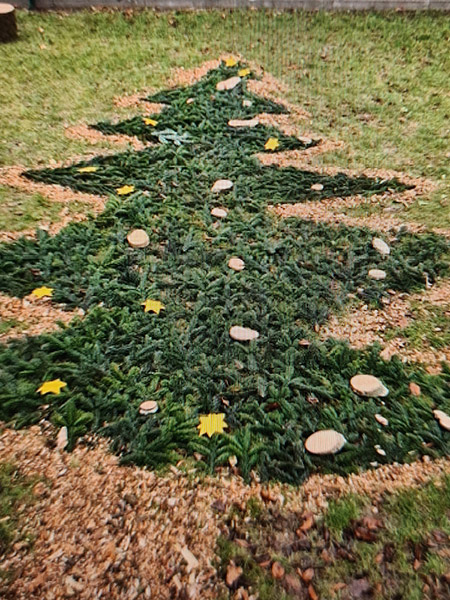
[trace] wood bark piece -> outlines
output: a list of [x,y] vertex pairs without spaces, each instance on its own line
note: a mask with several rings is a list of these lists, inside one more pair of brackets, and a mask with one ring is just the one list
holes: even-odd
[[371,375],[358,374],[350,379],[350,384],[353,390],[357,393],[362,396],[371,397],[384,397],[388,395],[389,391],[383,384],[379,379]]
[[383,416],[379,414],[375,414],[375,418],[378,423],[384,426],[388,426],[389,424],[389,423],[388,419]]
[[322,430],[316,432],[309,436],[305,442],[305,447],[308,452],[319,455],[333,454],[338,452],[342,449],[346,442],[345,436],[334,430]]
[[149,401],[145,401],[140,404],[139,409],[139,413],[144,416],[150,414],[156,413],[158,410],[158,405],[156,401],[151,400]]
[[372,241],[372,245],[374,249],[378,251],[382,256],[388,256],[390,253],[390,248],[386,242],[380,238],[375,237]]
[[240,341],[249,341],[257,339],[259,336],[258,332],[249,328],[238,326],[232,326],[229,332],[230,336],[233,340]]
[[382,280],[386,278],[386,273],[384,270],[378,269],[369,269],[368,274],[369,278],[376,280]]
[[225,209],[218,207],[214,207],[211,211],[211,215],[217,218],[223,218],[227,217],[228,213],[229,212]]
[[232,119],[228,121],[228,125],[231,127],[236,128],[243,128],[247,127],[251,128],[256,127],[259,123],[259,122],[258,118],[254,118],[252,119],[243,120],[241,119]]
[[228,190],[232,188],[234,183],[230,180],[226,179],[218,179],[213,185],[211,189],[212,192],[216,192],[216,193]]
[[233,257],[229,259],[228,263],[228,267],[236,271],[241,271],[245,268],[245,264],[243,260],[237,257]]
[[237,76],[235,76],[228,79],[221,81],[217,83],[216,88],[219,91],[226,91],[234,89],[240,82],[241,78]]
[[144,230],[140,229],[136,229],[131,232],[127,235],[127,240],[130,246],[134,248],[146,248],[149,244],[149,238],[147,234]]
[[5,3],[0,3],[0,42],[7,42],[15,40],[17,37],[17,27],[15,13],[15,9],[13,5]]

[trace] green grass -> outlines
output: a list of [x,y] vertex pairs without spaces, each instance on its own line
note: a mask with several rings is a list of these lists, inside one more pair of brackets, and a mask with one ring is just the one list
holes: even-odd
[[[276,507],[265,507],[255,516],[249,506],[243,512],[234,508],[227,518],[228,536],[224,534],[218,539],[219,573],[225,577],[227,567],[232,560],[244,570],[239,583],[251,593],[262,593],[262,597],[291,599],[304,596],[292,594],[286,579],[274,580],[271,575],[270,565],[275,559],[283,565],[285,571],[295,577],[309,567],[315,569],[312,584],[320,598],[347,598],[352,583],[359,579],[367,580],[372,589],[368,597],[378,600],[437,598],[447,598],[450,587],[447,579],[450,566],[449,544],[450,524],[450,476],[414,489],[405,489],[398,492],[384,495],[381,500],[352,494],[330,502],[330,506],[305,535],[299,538],[294,532],[302,521],[298,514]],[[371,541],[358,540],[355,533],[364,529],[364,517],[377,521]],[[423,595],[424,582],[430,584],[434,595]],[[334,586],[340,583],[346,584],[343,590],[332,593]],[[234,539],[245,540],[246,546],[235,544]],[[307,585],[300,584],[307,598]],[[269,560],[269,566],[259,565]]]
[[440,191],[415,205],[407,214],[430,225],[449,225],[450,218],[441,205],[442,195],[449,195],[447,180],[449,176],[445,137],[450,98],[445,93],[449,71],[449,57],[446,51],[448,32],[446,16],[432,13],[400,14],[355,14],[301,13],[293,14],[207,12],[197,13],[156,13],[144,10],[129,17],[120,13],[94,13],[86,11],[68,15],[18,13],[20,40],[2,48],[2,74],[9,83],[0,88],[1,117],[0,164],[47,165],[51,159],[67,159],[86,150],[84,142],[65,139],[63,128],[65,123],[94,122],[116,115],[132,114],[113,107],[113,97],[151,86],[162,87],[173,66],[192,67],[223,52],[237,50],[250,59],[254,59],[292,86],[291,98],[311,111],[314,120],[304,126],[328,138],[342,139],[348,144],[344,150],[321,157],[317,161],[344,166],[396,168],[415,175],[427,175],[440,183]]
[[31,480],[23,477],[15,466],[10,464],[2,463],[0,466],[0,556],[7,550],[18,531],[20,513],[18,511],[19,507],[24,507],[32,501],[32,495],[31,490],[36,481],[35,479]]
[[406,337],[411,347],[419,349],[430,347],[438,349],[450,346],[450,299],[446,306],[434,306],[428,303],[412,303],[412,310],[413,318],[408,326],[404,328],[394,328],[386,332],[386,339],[392,339],[398,336]]
[[61,210],[63,205],[47,200],[40,193],[35,193],[31,195],[21,190],[4,186],[0,186],[0,230],[17,231],[33,228],[44,219],[50,222],[56,220]]

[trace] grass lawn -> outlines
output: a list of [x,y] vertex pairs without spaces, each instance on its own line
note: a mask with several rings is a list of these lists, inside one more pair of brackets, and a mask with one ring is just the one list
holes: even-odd
[[446,599],[450,590],[450,560],[448,548],[450,504],[450,478],[444,478],[417,489],[405,489],[398,492],[384,495],[381,500],[376,501],[366,496],[350,495],[332,501],[323,515],[317,519],[251,501],[244,510],[235,508],[228,514],[226,533],[219,539],[218,548],[222,573],[225,578],[232,561],[242,571],[232,588],[243,586],[251,593],[257,592],[259,600],[290,600],[294,598],[333,598],[337,599],[360,598],[421,600],[425,598]]
[[86,151],[85,143],[66,139],[63,125],[99,121],[120,112],[113,105],[114,96],[131,93],[146,87],[162,88],[173,67],[191,67],[227,51],[239,51],[246,59],[254,59],[290,84],[292,99],[312,112],[311,129],[327,138],[344,140],[347,146],[342,151],[322,156],[318,162],[361,168],[374,167],[398,169],[413,175],[425,175],[440,183],[439,190],[430,197],[419,199],[405,216],[430,224],[450,225],[448,149],[446,141],[450,103],[446,90],[450,65],[447,51],[448,23],[445,15],[424,13],[405,14],[348,14],[304,13],[292,14],[207,12],[199,13],[156,13],[147,11],[128,16],[118,13],[94,13],[88,11],[67,15],[18,13],[20,41],[2,47],[2,76],[7,84],[0,87],[2,111],[0,118],[0,164],[48,165],[51,159],[66,159]]

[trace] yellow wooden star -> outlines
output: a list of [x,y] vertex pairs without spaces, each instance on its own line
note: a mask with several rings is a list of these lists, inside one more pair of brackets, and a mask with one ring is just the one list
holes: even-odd
[[36,288],[30,293],[34,296],[38,298],[47,297],[51,297],[53,292],[53,288],[43,286],[39,288]]
[[200,416],[200,423],[197,427],[199,430],[199,436],[202,436],[206,434],[210,437],[215,433],[223,433],[224,428],[227,428],[228,426],[224,420],[225,414],[221,413],[215,414],[211,413],[207,415]]
[[238,71],[238,76],[240,77],[244,77],[248,76],[251,72],[252,71],[248,68],[243,68]]
[[277,138],[271,138],[273,137],[269,138],[265,144],[264,148],[267,150],[274,150],[280,146],[279,142]]
[[126,195],[132,193],[135,189],[136,188],[132,185],[125,185],[121,187],[115,190],[118,195]]
[[161,310],[165,308],[163,304],[160,302],[161,301],[148,299],[141,303],[141,305],[144,306],[144,312],[153,312],[157,314],[159,314]]
[[150,118],[144,118],[144,121],[145,125],[152,126],[156,126],[158,123],[159,122],[155,120]]
[[49,393],[59,394],[62,388],[67,386],[67,384],[59,379],[44,382],[37,390],[41,395]]
[[226,67],[233,67],[237,65],[237,61],[232,57],[230,57],[226,59],[225,62]]
[[98,169],[98,167],[94,166],[85,166],[87,167],[82,167],[77,169],[79,173],[92,173],[97,171]]

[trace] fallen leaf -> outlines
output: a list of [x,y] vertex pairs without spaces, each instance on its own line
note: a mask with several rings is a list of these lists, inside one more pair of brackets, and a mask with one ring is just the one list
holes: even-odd
[[308,589],[308,593],[311,600],[319,600],[319,598],[313,586],[309,584]]
[[359,578],[361,579],[356,579],[352,581],[352,582],[348,587],[348,592],[350,596],[355,600],[362,597],[371,591],[371,586],[369,582],[366,578]]
[[302,590],[302,586],[299,578],[292,574],[287,574],[285,577],[284,582],[287,592],[292,595],[296,597],[300,596]]
[[279,562],[275,561],[272,565],[271,569],[272,575],[275,579],[281,579],[284,577],[285,571],[283,567]]
[[243,68],[238,71],[238,76],[243,77],[244,77],[248,76],[251,72],[252,71],[248,68]]
[[207,415],[200,416],[200,423],[197,428],[199,429],[199,436],[202,436],[206,434],[210,437],[215,433],[223,433],[224,428],[229,427],[224,420],[225,414],[222,413],[216,414],[211,413]]
[[42,286],[43,287],[36,288],[30,293],[37,298],[47,297],[51,297],[53,293],[53,288]]
[[158,315],[165,307],[160,301],[148,299],[141,303],[141,305],[144,306],[144,312],[153,312],[157,314]]
[[308,531],[314,524],[314,519],[313,515],[304,515],[304,520],[300,526],[299,529],[304,532]]
[[225,59],[225,66],[228,67],[233,67],[237,65],[237,61],[232,57],[227,57],[229,58]]
[[421,564],[421,561],[417,559],[415,559],[413,564],[413,568],[415,572],[416,571],[420,568]]
[[237,582],[243,573],[243,569],[241,567],[237,566],[232,562],[227,566],[226,578],[226,582],[227,586],[231,588],[236,586]]
[[156,126],[158,123],[159,122],[151,118],[144,118],[144,124],[148,126]]
[[312,580],[314,576],[314,569],[311,567],[306,569],[302,572],[301,577],[304,583],[309,584]]
[[267,150],[272,150],[272,151],[279,147],[279,142],[277,138],[270,137],[265,144],[264,148]]
[[58,377],[58,379],[47,381],[42,384],[37,390],[42,396],[48,393],[53,393],[59,395],[62,388],[67,386],[67,383],[63,382]]

